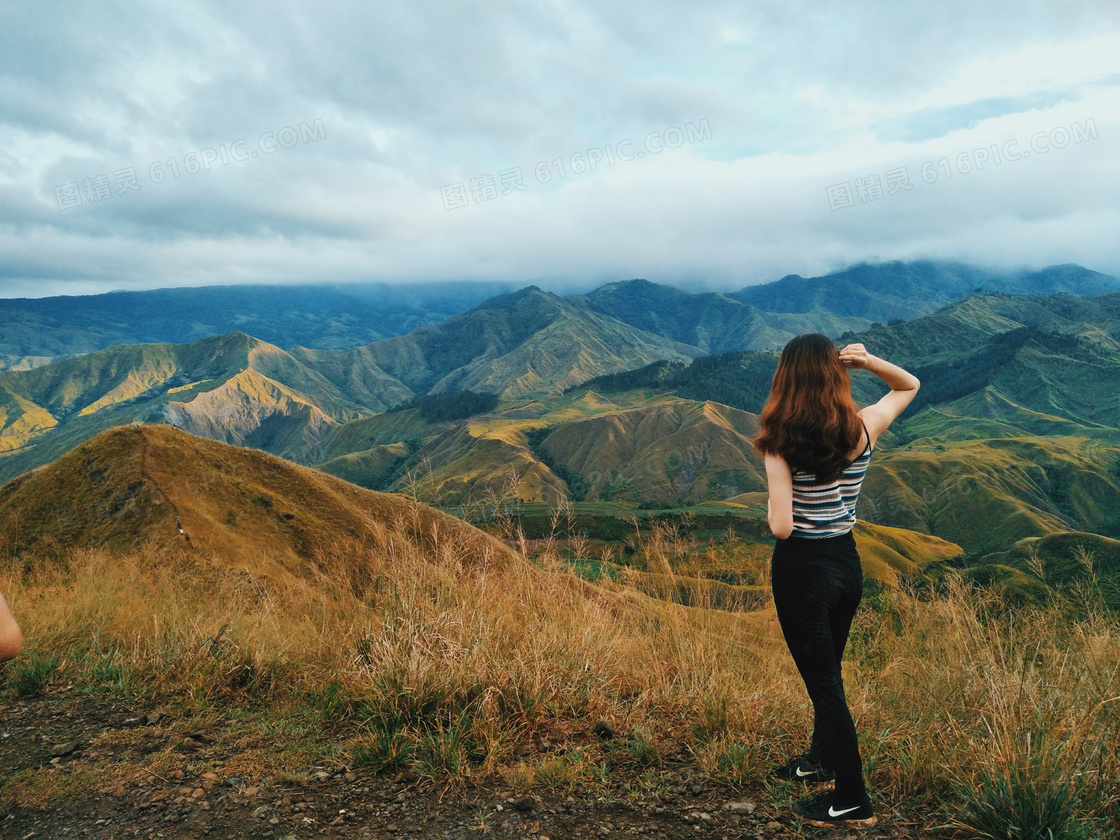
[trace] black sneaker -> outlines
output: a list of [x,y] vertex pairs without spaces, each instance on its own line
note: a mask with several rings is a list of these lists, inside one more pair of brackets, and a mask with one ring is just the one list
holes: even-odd
[[842,826],[857,828],[872,828],[877,822],[869,797],[865,794],[861,802],[851,806],[838,806],[835,802],[833,793],[830,792],[796,802],[793,807],[794,812],[805,822],[819,827]]
[[774,769],[772,775],[776,778],[787,781],[794,781],[812,785],[819,785],[832,782],[835,778],[835,773],[819,764],[808,759],[806,754],[802,754],[784,765]]

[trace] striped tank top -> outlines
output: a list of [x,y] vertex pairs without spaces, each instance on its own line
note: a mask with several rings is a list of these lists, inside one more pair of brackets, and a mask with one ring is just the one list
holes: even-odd
[[830,482],[819,483],[815,474],[803,471],[793,473],[793,536],[802,538],[819,539],[842,535],[853,528],[856,521],[855,510],[860,490],[871,456],[870,435],[864,452],[844,469],[838,478]]

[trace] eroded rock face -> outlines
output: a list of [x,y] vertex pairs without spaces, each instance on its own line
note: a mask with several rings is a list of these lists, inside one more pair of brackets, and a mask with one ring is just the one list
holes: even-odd
[[326,433],[338,427],[339,423],[286,387],[254,371],[243,371],[214,389],[200,393],[188,402],[169,402],[162,412],[168,422],[194,434],[236,445],[247,445],[289,455],[297,460],[317,447]]

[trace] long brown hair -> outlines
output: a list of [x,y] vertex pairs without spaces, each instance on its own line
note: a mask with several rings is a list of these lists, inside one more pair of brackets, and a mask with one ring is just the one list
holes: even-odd
[[753,444],[759,455],[774,454],[783,458],[793,470],[814,473],[819,480],[833,480],[850,462],[849,454],[860,440],[861,424],[851,392],[849,373],[839,359],[839,351],[830,339],[818,333],[795,336],[783,349],[767,401],[761,413],[761,430]]

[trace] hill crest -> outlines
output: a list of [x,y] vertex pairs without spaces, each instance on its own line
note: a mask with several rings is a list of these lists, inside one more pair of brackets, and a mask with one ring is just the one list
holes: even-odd
[[513,556],[503,545],[460,520],[416,502],[363,489],[326,474],[264,453],[198,437],[168,426],[117,427],[95,436],[52,464],[29,472],[0,487],[0,558],[60,558],[79,548],[95,548],[118,554],[142,550],[155,557],[178,551],[209,562],[272,576],[305,575],[342,553],[357,557],[400,540],[422,545],[427,556],[455,555],[477,563],[505,563]]

